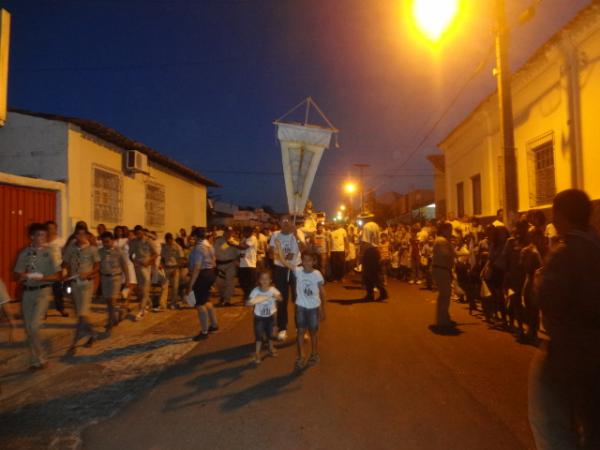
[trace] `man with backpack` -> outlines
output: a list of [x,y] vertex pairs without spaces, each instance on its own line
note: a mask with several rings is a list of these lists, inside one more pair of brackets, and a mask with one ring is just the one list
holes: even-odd
[[592,205],[586,193],[575,188],[557,193],[553,203],[554,223],[561,240],[550,254],[539,276],[537,284],[537,298],[541,309],[544,326],[550,338],[548,344],[537,355],[532,365],[529,390],[529,419],[538,450],[568,450],[582,448],[596,449],[600,447],[600,236],[590,225]]

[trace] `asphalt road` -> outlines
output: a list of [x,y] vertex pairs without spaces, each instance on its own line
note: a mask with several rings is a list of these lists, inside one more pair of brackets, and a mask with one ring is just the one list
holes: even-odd
[[469,316],[463,305],[452,303],[452,312],[461,333],[455,336],[442,336],[431,333],[427,327],[433,316],[435,294],[393,281],[390,286],[391,298],[387,303],[365,303],[353,300],[362,296],[361,291],[337,285],[328,285],[328,317],[321,329],[321,363],[299,374],[293,372],[295,349],[292,345],[282,346],[278,358],[269,358],[257,367],[249,361],[254,347],[250,315],[237,323],[230,331],[216,334],[198,346],[159,376],[157,383],[111,418],[87,428],[82,435],[83,448],[103,450],[113,448],[154,450],[171,449],[404,449],[517,450],[534,448],[527,420],[527,372],[534,349],[519,344],[508,334],[488,328],[480,319]]

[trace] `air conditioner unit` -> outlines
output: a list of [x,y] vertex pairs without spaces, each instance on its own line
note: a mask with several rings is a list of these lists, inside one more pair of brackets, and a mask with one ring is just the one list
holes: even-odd
[[147,155],[135,150],[128,150],[126,153],[126,169],[131,172],[148,173],[148,162]]

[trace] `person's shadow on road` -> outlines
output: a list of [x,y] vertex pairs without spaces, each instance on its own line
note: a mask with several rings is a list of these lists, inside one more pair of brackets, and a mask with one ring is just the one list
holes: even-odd
[[[209,395],[209,393],[219,392],[241,380],[245,372],[255,368],[255,364],[250,361],[244,364],[227,367],[211,372],[207,371],[248,357],[253,350],[254,344],[247,344],[227,349],[193,357],[181,364],[175,366],[166,373],[162,380],[177,377],[202,370],[204,373],[186,382],[194,390],[167,400],[162,412],[169,412],[214,402],[223,402],[221,408],[225,411],[231,411],[245,406],[253,401],[259,401],[299,389],[299,387],[291,388],[287,386],[298,377],[298,373],[294,372],[268,379],[235,392],[218,395]],[[212,364],[207,364],[211,361],[216,361]]]
[[327,300],[328,303],[332,303],[341,305],[346,306],[357,304],[368,303],[381,303],[374,300],[368,300],[363,298],[359,298],[357,299],[333,299]]

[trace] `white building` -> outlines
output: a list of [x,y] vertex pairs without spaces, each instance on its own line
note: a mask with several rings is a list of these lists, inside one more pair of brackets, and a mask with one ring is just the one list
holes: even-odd
[[182,227],[188,228],[192,225],[206,226],[207,187],[218,186],[214,181],[140,143],[136,142],[109,128],[94,121],[18,110],[11,110],[8,115],[6,125],[0,129],[0,171],[33,179],[51,180],[63,183],[65,187],[62,201],[57,202],[56,220],[61,226],[63,235],[69,233],[77,221],[84,220],[92,227],[102,223],[110,228],[121,223],[130,227],[140,224],[159,233],[170,231],[175,233]]
[[[600,133],[597,122],[600,114],[600,8],[596,3],[584,9],[567,25],[542,46],[513,77],[512,82],[518,179],[519,211],[549,207],[556,192],[573,187],[584,189],[595,200],[600,200],[600,177],[595,173],[600,167]],[[493,216],[503,204],[503,163],[499,125],[497,96],[495,92],[486,99],[454,130],[439,145],[444,155],[444,165],[446,209],[459,215]]]

